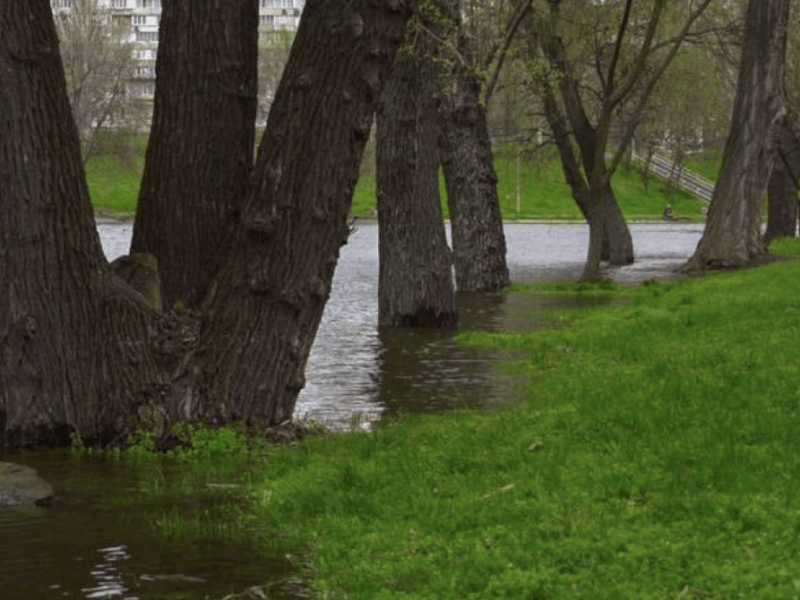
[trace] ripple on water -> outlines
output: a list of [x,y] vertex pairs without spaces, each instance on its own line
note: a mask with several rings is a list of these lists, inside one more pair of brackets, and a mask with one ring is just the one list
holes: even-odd
[[[181,479],[179,470],[173,473],[163,468],[160,474],[131,467],[118,461],[82,460],[56,453],[24,453],[8,459],[32,466],[55,488],[59,501],[50,508],[0,509],[0,600],[63,598],[153,600],[165,598],[222,598],[229,594],[285,578],[291,568],[284,559],[264,557],[263,551],[222,536],[190,541],[163,535],[156,526],[158,521],[182,514],[190,519],[205,514],[208,519],[213,502],[230,502]],[[156,477],[165,492],[171,482],[180,489],[180,493],[153,494],[146,491]]]
[[[330,297],[309,358],[306,386],[298,398],[295,418],[322,421],[333,427],[367,426],[383,414],[401,411],[426,411],[471,406],[490,406],[515,398],[508,379],[493,366],[501,357],[485,350],[467,349],[453,343],[451,333],[414,331],[378,331],[377,322],[378,270],[378,226],[373,223],[359,223],[340,255]],[[513,281],[575,280],[582,274],[588,240],[588,227],[583,224],[550,224],[506,223],[507,261]],[[623,283],[634,283],[655,277],[667,277],[691,255],[702,233],[702,225],[671,223],[630,224],[636,255],[635,264],[606,269],[605,275]],[[565,299],[552,300],[512,294],[476,298],[460,295],[461,329],[524,329],[546,325],[554,303],[565,303]],[[127,251],[132,224],[99,226],[104,247],[110,259]]]

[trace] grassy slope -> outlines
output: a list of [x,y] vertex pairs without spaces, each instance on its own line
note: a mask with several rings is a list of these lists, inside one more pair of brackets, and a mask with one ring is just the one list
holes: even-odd
[[[800,580],[800,364],[800,261],[670,283],[634,287],[554,285],[523,293],[623,294],[628,303],[564,311],[557,327],[548,331],[462,334],[463,343],[506,348],[520,353],[520,359],[506,366],[529,384],[518,405],[503,409],[406,418],[380,427],[374,432],[313,437],[292,448],[271,448],[261,466],[249,471],[253,503],[241,521],[242,530],[267,532],[269,552],[290,552],[311,564],[314,584],[323,598],[515,598],[550,599],[796,598]],[[800,252],[800,241],[782,242],[784,251]]]
[[[581,219],[581,215],[570,195],[557,161],[521,162],[518,177],[515,147],[497,146],[495,166],[499,181],[498,190],[503,215],[506,220],[527,219]],[[87,165],[87,180],[94,205],[98,208],[132,213],[135,209],[143,166],[146,139],[140,137],[136,142],[136,154],[127,166],[115,156],[110,154],[92,158]],[[648,218],[660,218],[665,205],[671,204],[676,214],[698,220],[702,218],[701,209],[703,205],[687,195],[680,193],[667,196],[661,190],[660,181],[652,180],[646,193],[638,171],[620,168],[612,182],[623,213],[627,219]],[[375,207],[375,184],[374,169],[365,169],[356,187],[353,200],[353,214],[366,218]],[[517,191],[519,187],[520,204],[517,211]],[[442,198],[446,198],[442,185]],[[446,202],[442,201],[446,213]]]
[[138,192],[144,167],[144,157],[146,148],[147,138],[140,136],[133,139],[133,150],[127,161],[123,161],[120,157],[111,152],[92,157],[86,164],[86,177],[91,199],[95,207],[102,210],[108,210],[126,213],[134,213],[138,197]]
[[488,413],[466,413],[406,421],[374,433],[311,441],[298,452],[283,453],[267,467],[262,516],[311,545],[321,588],[342,591],[342,597],[517,598],[677,598],[685,588],[715,598],[790,598],[797,594],[800,549],[800,387],[800,346],[800,263],[785,263],[759,269],[625,291],[631,302],[625,307],[584,310],[565,314],[570,327],[545,332],[463,335],[465,342],[519,349],[527,357],[512,368],[531,380],[526,399],[516,408]]

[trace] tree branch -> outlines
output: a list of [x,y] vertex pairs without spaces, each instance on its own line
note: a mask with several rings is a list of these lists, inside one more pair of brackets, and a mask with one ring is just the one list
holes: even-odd
[[[647,83],[641,95],[625,130],[620,143],[608,167],[610,172],[614,171],[620,162],[627,146],[633,136],[637,123],[654,88],[676,55],[691,26],[702,13],[712,0],[703,0],[698,9],[688,18],[680,32],[674,39],[672,47],[667,55]],[[619,90],[618,94],[625,91],[626,95],[633,86],[634,80],[624,88]]]
[[[615,72],[618,65],[621,52],[622,44],[629,20],[633,0],[626,0],[625,7],[616,38],[611,61],[604,86],[604,97],[608,99],[611,94],[614,84]],[[648,30],[648,36],[652,36],[649,25]],[[657,0],[656,5],[658,7],[662,0]],[[651,26],[653,20],[651,18]]]
[[[630,92],[644,69],[646,60],[649,54],[664,4],[664,0],[656,0],[652,11],[643,43],[631,69],[627,74],[625,80],[618,90],[612,93],[613,75],[614,62],[613,61],[609,71],[609,84],[607,96],[612,109],[622,101]],[[621,48],[621,38],[629,16],[630,0],[626,5],[626,13],[623,18],[615,48],[615,57]]]
[[495,61],[495,67],[484,89],[484,105],[488,105],[497,84],[506,57],[511,43],[524,17],[528,12],[532,6],[533,0],[524,0],[507,25],[505,33],[502,42],[488,53],[484,63],[484,68],[488,68],[491,63]]

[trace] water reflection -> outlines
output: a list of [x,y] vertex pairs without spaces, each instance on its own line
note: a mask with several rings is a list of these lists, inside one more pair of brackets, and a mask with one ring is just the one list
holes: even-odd
[[[452,333],[411,330],[377,330],[378,230],[376,223],[360,223],[341,254],[328,303],[308,363],[306,388],[300,394],[295,417],[321,421],[332,427],[365,426],[387,412],[440,410],[464,406],[486,406],[514,399],[511,383],[494,365],[501,358],[483,350],[465,348],[452,342]],[[510,223],[505,226],[508,251],[507,258],[513,282],[575,280],[582,274],[588,241],[588,227],[582,224],[550,224]],[[647,279],[673,277],[673,271],[691,255],[702,233],[702,224],[650,223],[630,225],[637,259],[633,265],[605,269],[604,275],[622,283],[636,283]],[[548,325],[552,309],[568,301],[562,298],[539,298],[526,294],[502,295],[458,295],[462,329],[507,330],[529,329]],[[127,251],[131,229],[130,224],[100,225],[104,249],[111,260]]]
[[[155,525],[163,515],[214,518],[213,503],[229,509],[231,500],[197,481],[187,479],[178,467],[169,470],[166,465],[137,467],[115,460],[80,460],[63,453],[18,453],[9,459],[34,467],[55,489],[60,502],[49,508],[0,509],[0,600],[17,600],[52,598],[150,600],[173,598],[222,598],[226,595],[286,577],[293,567],[281,557],[265,558],[261,549],[223,536],[195,539],[170,538],[155,530]],[[159,495],[148,492],[157,480]],[[273,597],[288,597],[276,589]]]
[[136,596],[124,594],[129,591],[123,582],[123,576],[118,564],[119,562],[129,560],[131,557],[125,544],[98,549],[98,552],[101,556],[102,561],[94,565],[90,573],[96,581],[96,585],[81,589],[87,599],[102,598],[117,598],[122,597],[126,600],[139,600]]

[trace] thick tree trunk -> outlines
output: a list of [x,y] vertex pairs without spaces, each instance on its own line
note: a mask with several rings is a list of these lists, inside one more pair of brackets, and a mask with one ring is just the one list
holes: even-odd
[[797,231],[798,209],[798,186],[800,174],[800,146],[788,119],[784,119],[781,125],[773,168],[767,185],[768,211],[767,227],[764,236],[766,244],[776,237],[794,237]]
[[610,183],[605,183],[602,187],[602,197],[603,233],[602,259],[613,265],[626,265],[634,262],[634,252],[631,234],[614,194],[613,189]]
[[[80,164],[79,140],[71,118],[49,1],[35,0],[0,5],[0,175],[0,446],[30,442],[38,432],[75,431],[90,439],[106,440],[144,425],[158,431],[175,418],[233,420],[268,425],[290,418],[303,379],[305,364],[327,297],[340,246],[347,240],[347,217],[362,153],[387,72],[404,33],[412,5],[394,0],[321,0],[307,5],[259,152],[257,167],[227,254],[202,306],[202,323],[152,309],[144,297],[111,272],[103,257]],[[185,121],[177,114],[173,134],[181,135]],[[192,227],[189,213],[173,233]]]
[[772,167],[776,128],[784,111],[783,87],[789,0],[750,0],[746,14],[745,33],[731,130],[724,149],[723,162],[712,199],[705,230],[693,256],[683,268],[688,271],[742,266],[766,253],[766,246],[761,234],[761,215],[766,187]]
[[138,410],[157,392],[163,382],[149,350],[155,334],[155,319],[142,298],[111,273],[103,255],[82,170],[78,133],[71,115],[49,0],[0,3],[0,131],[0,447],[68,441],[69,432],[78,428],[87,438],[106,438],[138,424]]
[[157,257],[161,274],[165,305],[169,307],[178,302],[190,307],[198,307],[223,259],[246,191],[253,160],[256,104],[257,42],[258,18],[257,3],[250,0],[164,0],[159,32],[160,38],[153,120],[132,242],[132,252],[149,252]]
[[194,356],[186,376],[199,374],[201,396],[185,397],[186,406],[194,406],[192,412],[262,424],[275,424],[291,418],[298,393],[304,384],[306,362],[329,294],[339,251],[349,235],[348,215],[364,149],[386,77],[405,31],[411,4],[390,0],[322,0],[306,5],[260,147],[252,187],[242,208],[242,223],[227,258],[203,307],[212,317],[202,331],[201,347],[214,348],[213,357]]
[[485,110],[479,103],[480,83],[473,73],[463,73],[453,85],[454,89],[445,101],[447,106],[441,120],[440,158],[445,178],[450,217],[453,252],[457,289],[462,292],[487,291],[491,292],[503,289],[510,283],[506,257],[506,245],[497,191],[497,181],[486,122]]
[[605,228],[605,220],[602,213],[598,208],[602,209],[603,197],[598,197],[601,192],[599,187],[591,187],[589,197],[593,207],[589,215],[588,223],[589,227],[589,242],[587,252],[587,257],[581,279],[584,281],[593,281],[600,278],[600,270],[603,248],[605,242],[608,238]]
[[438,104],[436,96],[440,82],[440,69],[434,61],[420,58],[421,51],[418,47],[415,52],[404,53],[398,57],[384,91],[378,113],[376,149],[378,201],[380,266],[379,271],[379,324],[385,326],[422,327],[450,327],[458,323],[450,252],[447,244],[440,203],[438,169]]
[[506,257],[506,246],[497,190],[497,179],[486,121],[486,108],[481,102],[482,79],[479,75],[477,60],[469,38],[460,33],[460,1],[450,0],[442,4],[450,13],[456,29],[450,35],[457,40],[458,57],[446,57],[452,64],[440,105],[440,160],[444,173],[451,224],[451,236],[457,289],[461,292],[494,292],[507,287],[510,283]]

